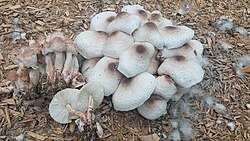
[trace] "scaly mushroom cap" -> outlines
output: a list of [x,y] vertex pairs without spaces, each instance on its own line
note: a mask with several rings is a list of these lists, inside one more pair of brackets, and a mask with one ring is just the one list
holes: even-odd
[[158,28],[156,24],[152,22],[148,22],[146,23],[138,29],[134,31],[133,36],[136,42],[137,41],[143,41],[151,43],[153,45],[158,49],[163,49],[163,39],[159,31],[158,32]]
[[90,78],[91,72],[92,72],[94,67],[101,58],[93,58],[91,59],[85,60],[82,65],[82,67],[81,72],[88,82],[89,76]]
[[119,61],[118,70],[124,75],[128,78],[132,77],[142,72],[146,71],[149,66],[150,62],[150,59],[153,55],[155,51],[154,46],[151,44],[147,42],[134,42],[130,47],[119,56]]
[[31,67],[36,67],[37,63],[37,55],[35,51],[33,49],[29,48],[24,48],[21,50],[20,59],[24,66],[28,68]]
[[107,96],[108,96],[114,93],[116,90],[123,76],[117,69],[118,63],[118,61],[119,60],[108,57],[103,57],[95,66],[92,71],[88,79],[88,83],[89,82],[95,81],[98,82],[102,84],[106,84],[104,86],[104,95]]
[[156,78],[157,82],[156,88],[155,89],[153,93],[153,94],[158,95],[162,97],[167,101],[177,92],[177,87],[175,86],[175,82],[168,76],[164,75],[160,75],[162,76],[159,76]]
[[159,29],[164,27],[167,26],[172,26],[172,22],[169,20],[163,17],[160,11],[154,11],[150,13],[148,19],[148,21],[155,23],[159,28]]
[[[116,31],[122,31],[128,34],[132,34],[132,32],[140,26],[141,21],[139,16],[127,13],[128,12],[119,12],[116,16],[114,20],[108,25],[106,31],[110,34]],[[127,24],[124,24],[125,23]]]
[[64,36],[62,32],[54,32],[50,34],[46,37],[46,42],[50,42],[56,37],[58,37],[64,40]]
[[138,112],[144,117],[147,119],[153,120],[158,118],[163,115],[166,114],[167,110],[166,112],[167,106],[167,101],[161,97],[156,95],[151,95],[151,96],[144,104],[137,108]]
[[155,88],[157,82],[156,81],[155,77],[151,74],[147,72],[142,72],[144,73],[139,74],[132,78],[128,78],[124,77],[123,78],[120,83],[115,93],[113,94],[112,101],[115,109],[121,111],[127,111],[132,110],[142,105],[150,96]]
[[62,52],[66,50],[66,47],[62,38],[58,37],[54,37],[56,38],[53,38],[51,42],[51,46],[55,52]]
[[115,12],[105,11],[106,12],[102,12],[97,14],[91,19],[90,28],[89,30],[94,31],[102,31],[106,32],[106,28],[110,22],[111,23],[115,18],[116,14]]
[[194,35],[194,31],[191,29],[185,26],[167,26],[160,30],[159,30],[163,38],[164,42],[164,46],[165,46],[169,49],[176,48],[180,47],[192,39]]
[[202,80],[204,75],[204,71],[199,64],[196,63],[188,60],[185,57],[181,56],[176,56],[169,58],[165,59],[163,63],[160,66],[158,70],[158,74],[160,75],[164,74],[168,75],[179,85],[183,87],[188,88],[198,83]]
[[115,58],[119,58],[119,55],[127,49],[134,41],[133,37],[121,31],[117,31],[113,32],[109,37],[108,40],[104,46],[103,49],[103,53],[105,56],[109,56]]
[[102,57],[103,55],[102,53],[103,47],[107,40],[107,34],[105,32],[99,31],[85,31],[83,32],[82,32],[75,38],[74,42],[79,53],[85,58],[89,59],[97,57]]

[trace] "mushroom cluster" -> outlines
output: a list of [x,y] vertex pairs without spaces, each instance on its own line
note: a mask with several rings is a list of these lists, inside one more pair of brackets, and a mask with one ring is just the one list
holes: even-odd
[[203,46],[198,40],[192,40],[194,34],[193,30],[185,26],[179,26],[173,25],[171,21],[163,17],[160,11],[148,11],[139,5],[129,5],[123,7],[119,13],[107,11],[96,14],[91,20],[90,26],[89,30],[82,32],[75,38],[74,42],[78,51],[85,59],[85,61],[80,61],[81,71],[85,78],[87,83],[96,82],[103,84],[104,88],[104,95],[108,96],[112,95],[112,102],[115,109],[121,111],[129,111],[137,108],[138,112],[144,117],[148,119],[154,119],[158,118],[166,113],[167,103],[170,99],[178,95],[184,94],[183,90],[186,90],[191,87],[202,81],[204,75],[203,64]]
[[21,48],[20,50],[13,50],[11,54],[13,62],[19,65],[18,71],[11,70],[8,75],[11,81],[15,82],[16,89],[21,92],[26,91],[35,87],[40,83],[41,78],[46,77],[48,81],[52,84],[54,84],[60,81],[66,82],[66,84],[73,83],[78,83],[76,79],[82,75],[79,72],[79,66],[77,58],[77,51],[75,45],[72,40],[66,37],[60,32],[53,32],[47,36],[43,35],[39,35],[35,40],[30,40],[28,47]]

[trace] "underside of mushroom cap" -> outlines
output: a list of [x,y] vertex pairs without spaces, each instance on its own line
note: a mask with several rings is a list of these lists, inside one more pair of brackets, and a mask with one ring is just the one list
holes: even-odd
[[127,111],[132,110],[142,105],[150,96],[155,88],[156,84],[156,80],[154,76],[151,74],[147,72],[142,72],[144,73],[139,74],[132,78],[127,79],[129,78],[123,77],[123,78],[120,83],[117,90],[116,91],[113,95],[112,100],[113,104],[115,109],[121,111]]
[[97,57],[102,57],[103,55],[102,53],[103,47],[107,40],[107,34],[105,32],[99,31],[85,31],[81,33],[75,38],[74,42],[79,53],[85,58],[89,59]]
[[177,48],[183,45],[192,39],[194,35],[194,31],[191,29],[185,26],[167,26],[159,30],[163,38],[164,42],[164,46],[168,48],[168,49]]
[[134,31],[133,36],[136,42],[137,41],[143,41],[151,43],[155,47],[158,49],[163,49],[163,39],[160,33],[156,24],[152,22],[147,22],[138,29]]
[[118,59],[114,59],[109,57],[103,57],[95,66],[92,71],[88,80],[88,82],[90,82],[94,81],[98,82],[102,84],[106,84],[104,86],[104,95],[107,96],[108,96],[114,93],[116,90],[123,76],[117,69],[118,63]]
[[[78,96],[79,90],[75,89],[70,89],[68,88],[61,91],[60,91],[55,95],[50,103],[49,108],[49,112],[52,118],[59,123],[66,124],[66,123],[70,123],[73,116],[73,115],[70,114],[66,107],[67,104],[70,104],[74,109],[78,107],[76,104],[78,99],[77,94]],[[81,110],[80,107],[79,109]]]
[[[141,21],[139,16],[127,13],[128,12],[119,12],[116,16],[116,17],[107,27],[106,31],[110,34],[116,31],[122,31],[128,34],[132,34],[132,32],[140,26]],[[124,24],[125,23],[127,24]]]
[[97,14],[91,19],[90,28],[89,30],[94,31],[102,31],[106,32],[106,28],[110,22],[111,23],[115,18],[116,14],[115,12],[108,11],[104,11],[106,12],[102,12]]
[[103,54],[107,56],[109,56],[115,58],[119,58],[119,55],[127,49],[134,41],[133,37],[132,36],[125,33],[121,31],[116,31],[114,32],[109,36],[107,41],[103,48]]
[[134,42],[130,47],[119,56],[119,61],[118,70],[124,75],[128,78],[132,77],[142,72],[146,71],[149,66],[150,62],[150,59],[153,55],[155,50],[153,45],[147,42]]
[[138,112],[144,117],[147,119],[153,120],[158,118],[163,115],[166,114],[167,110],[166,112],[167,106],[167,101],[163,98],[157,95],[151,95],[151,96],[144,104],[137,108]]
[[177,86],[176,88],[175,83],[169,76],[165,75],[160,75],[162,76],[159,76],[156,78],[157,82],[156,88],[155,89],[153,93],[153,94],[158,95],[162,97],[167,101],[177,92]]
[[168,75],[179,85],[183,87],[188,88],[198,83],[202,80],[204,75],[204,71],[199,64],[192,61],[187,60],[185,57],[181,56],[176,56],[169,58],[165,59],[158,69],[158,74],[160,75],[164,74]]

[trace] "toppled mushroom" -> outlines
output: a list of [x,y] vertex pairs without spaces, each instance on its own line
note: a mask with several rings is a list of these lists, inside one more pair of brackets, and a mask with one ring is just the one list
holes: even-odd
[[127,111],[132,110],[140,106],[150,97],[154,90],[156,86],[156,82],[157,84],[155,77],[151,74],[147,72],[142,72],[144,73],[139,74],[132,78],[128,78],[124,77],[123,78],[120,83],[115,93],[113,94],[112,101],[115,109],[121,111]]
[[150,62],[150,59],[153,55],[155,51],[154,46],[151,44],[147,42],[134,42],[130,47],[119,56],[119,61],[118,70],[124,75],[128,78],[130,78],[142,72],[146,71],[149,66]]
[[103,56],[102,49],[103,51],[103,47],[107,40],[107,34],[105,32],[99,31],[85,31],[76,36],[74,42],[77,46],[76,47],[79,53],[85,58],[89,59],[97,57],[101,57]]
[[103,86],[101,84],[94,82],[85,85],[80,89],[82,90],[72,89],[68,88],[58,92],[53,98],[49,106],[49,112],[52,118],[56,121],[63,124],[70,123],[72,119],[81,118],[81,120],[85,121],[85,122],[89,123],[89,113],[91,109],[95,109],[101,104],[104,94],[103,90]]
[[116,31],[112,33],[109,37],[106,43],[103,48],[103,53],[105,56],[109,56],[115,58],[119,58],[119,55],[127,49],[134,41],[133,37],[121,31]]
[[137,108],[138,112],[144,117],[148,119],[152,120],[156,119],[165,114],[166,114],[167,110],[166,112],[167,106],[167,101],[163,98],[157,95],[151,95],[151,96],[144,104]]
[[158,69],[158,74],[160,75],[164,74],[168,75],[179,85],[183,87],[188,88],[198,83],[202,80],[204,75],[204,71],[199,64],[196,63],[188,60],[185,57],[181,56],[176,56],[169,58],[165,59]]
[[102,12],[97,14],[91,19],[90,28],[89,30],[94,31],[104,31],[105,33],[106,29],[106,28],[110,22],[112,22],[115,18],[116,14],[115,12],[105,11],[106,12]]

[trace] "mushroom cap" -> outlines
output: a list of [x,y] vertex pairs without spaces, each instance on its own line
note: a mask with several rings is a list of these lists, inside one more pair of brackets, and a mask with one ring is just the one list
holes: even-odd
[[108,96],[114,93],[116,90],[123,76],[117,69],[118,63],[118,59],[114,59],[109,57],[104,57],[100,59],[93,69],[88,79],[88,83],[89,82],[95,81],[98,82],[102,84],[106,84],[104,86],[104,95],[107,96]]
[[62,52],[66,50],[66,47],[63,39],[59,37],[54,37],[51,42],[51,47],[53,48],[54,52]]
[[134,31],[133,36],[136,42],[137,41],[143,41],[151,43],[155,47],[158,49],[163,49],[163,39],[160,33],[156,24],[152,22],[147,22],[138,29]]
[[158,52],[158,50],[155,50],[155,51],[152,57],[151,57],[149,66],[147,70],[147,72],[151,73],[152,74],[157,74],[158,67],[160,66],[160,62],[156,59]]
[[156,82],[157,84],[155,77],[151,74],[147,72],[142,72],[144,73],[139,74],[132,78],[128,78],[124,77],[123,78],[120,83],[115,93],[113,94],[112,99],[113,104],[115,109],[121,111],[127,111],[132,110],[142,105],[150,96],[153,92],[156,86]]
[[128,5],[124,6],[121,10],[123,12],[125,12],[139,16],[141,19],[141,21],[143,24],[147,22],[148,20],[148,15],[150,12],[145,10],[142,6],[138,5]]
[[83,32],[82,32],[75,38],[74,42],[79,53],[85,58],[89,59],[97,57],[102,57],[103,55],[102,53],[103,47],[107,40],[107,34],[105,32],[99,31],[85,31]]
[[46,42],[50,42],[56,37],[62,38],[64,41],[64,36],[62,32],[56,32],[58,31],[54,32],[50,34],[46,37]]
[[53,53],[53,49],[50,44],[51,43],[47,43],[47,42],[43,44],[42,53],[44,55],[48,54],[49,53]]
[[[139,16],[127,13],[128,12],[119,12],[116,16],[114,20],[108,25],[106,31],[110,34],[116,31],[122,31],[128,34],[132,34],[132,32],[140,26],[141,20]],[[125,23],[127,24],[124,24]]]
[[8,80],[12,81],[10,82],[15,82],[18,78],[17,71],[13,70],[10,70],[7,75]]
[[41,34],[37,36],[35,40],[36,43],[40,45],[44,44],[46,41],[46,36],[42,34]]
[[89,30],[94,31],[104,31],[105,33],[106,29],[106,28],[110,22],[111,23],[115,18],[116,14],[115,12],[108,11],[104,11],[106,12],[102,12],[97,14],[91,19],[90,28]]
[[105,56],[109,56],[115,58],[119,58],[119,55],[127,49],[134,41],[133,37],[121,31],[116,31],[112,33],[109,37],[106,43],[103,48],[103,53]]
[[177,87],[175,86],[175,82],[168,76],[164,75],[160,75],[162,76],[158,76],[157,79],[156,77],[157,83],[156,87],[153,93],[156,95],[158,95],[162,97],[167,101],[177,92]]
[[167,106],[167,101],[163,98],[157,95],[151,95],[151,96],[144,104],[137,108],[138,112],[144,117],[147,119],[153,120],[158,118],[163,115],[166,114],[167,110],[166,112]]
[[194,31],[191,29],[185,26],[167,26],[160,30],[159,30],[163,38],[164,42],[164,47],[165,45],[168,49],[177,48],[183,45],[192,39],[194,35]]
[[77,55],[78,52],[77,51],[75,45],[71,39],[67,38],[65,38],[64,43],[65,41],[66,51],[66,52],[70,52],[74,55]]
[[101,58],[91,58],[93,59],[88,59],[83,62],[81,72],[83,74],[87,81],[88,81],[89,77],[90,77],[91,73],[92,72],[94,67]]
[[204,71],[199,64],[192,61],[187,60],[185,57],[181,56],[176,56],[172,57],[165,59],[158,69],[158,74],[160,75],[164,74],[168,75],[179,85],[183,87],[188,88],[198,83],[202,80],[204,75]]
[[156,11],[151,12],[148,17],[148,21],[155,23],[159,28],[162,28],[166,26],[172,26],[172,22],[169,20],[163,17],[160,11],[156,10]]
[[147,42],[134,42],[132,45],[119,56],[119,61],[118,70],[124,75],[128,78],[132,77],[142,72],[146,71],[149,66],[150,62],[150,59],[153,55],[155,51],[154,46],[151,44]]
[[22,48],[21,50],[20,59],[24,66],[28,68],[31,67],[35,67],[37,64],[37,55],[35,51],[33,50],[35,49],[27,48]]
[[[73,118],[73,114],[72,116],[68,111],[66,107],[67,104],[69,104],[71,105],[73,109],[75,109],[79,106],[77,104],[78,98],[78,94],[80,91],[76,89],[73,89],[67,88],[65,89],[60,91],[55,95],[50,103],[49,107],[49,111],[50,115],[53,119],[59,123],[66,124],[66,123],[70,123],[72,118]],[[82,112],[84,112],[83,110]]]

